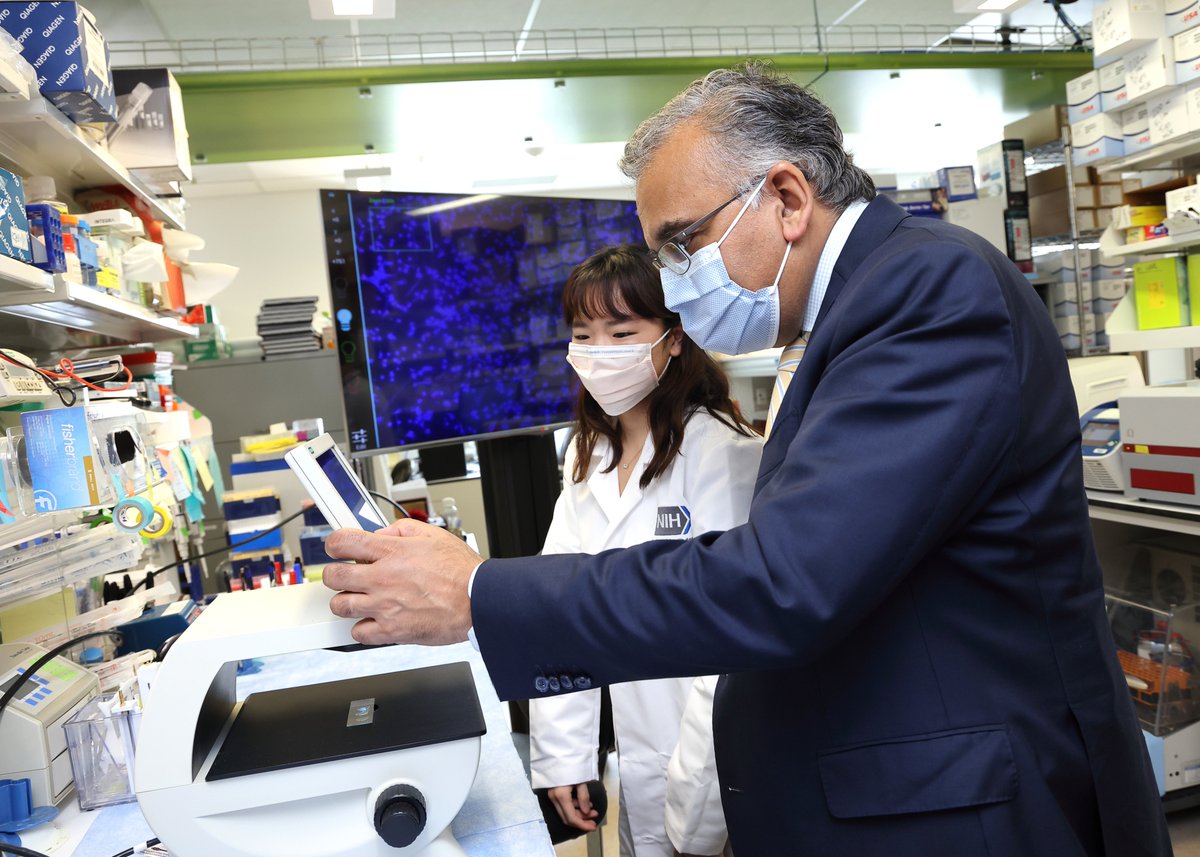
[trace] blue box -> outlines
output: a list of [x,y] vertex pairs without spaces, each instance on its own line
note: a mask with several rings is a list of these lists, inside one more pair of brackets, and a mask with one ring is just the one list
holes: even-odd
[[185,631],[199,614],[197,606],[193,600],[189,598],[150,608],[138,618],[118,626],[116,630],[121,631],[122,639],[115,652],[119,656],[148,649],[157,651],[169,638]]
[[945,190],[948,198],[952,202],[978,198],[974,176],[974,168],[970,166],[942,167],[937,172],[939,185]]
[[40,512],[100,505],[102,501],[85,410],[83,406],[21,413],[21,422],[25,440],[26,455],[36,510]]
[[61,273],[66,271],[66,261],[61,218],[58,210],[47,203],[25,206],[31,239],[32,263],[37,267],[52,273]]
[[106,44],[90,12],[75,2],[0,2],[0,25],[21,44],[23,57],[35,68],[41,93],[75,123],[116,122],[118,111]]
[[0,254],[28,263],[34,261],[30,243],[28,219],[25,210],[25,199],[22,178],[4,169],[0,169]]

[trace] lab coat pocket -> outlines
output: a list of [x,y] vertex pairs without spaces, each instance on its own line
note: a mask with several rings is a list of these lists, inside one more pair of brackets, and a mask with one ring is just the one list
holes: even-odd
[[836,818],[855,818],[930,812],[1009,801],[1017,795],[1018,785],[1017,771],[1010,739],[1004,724],[994,724],[916,735],[828,750],[819,755],[818,765],[829,810]]

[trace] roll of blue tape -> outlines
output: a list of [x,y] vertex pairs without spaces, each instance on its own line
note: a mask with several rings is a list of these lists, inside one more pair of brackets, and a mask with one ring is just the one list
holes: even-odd
[[136,496],[123,499],[114,507],[112,517],[115,526],[124,532],[133,533],[138,533],[150,523],[154,515],[154,508],[150,500],[144,497]]

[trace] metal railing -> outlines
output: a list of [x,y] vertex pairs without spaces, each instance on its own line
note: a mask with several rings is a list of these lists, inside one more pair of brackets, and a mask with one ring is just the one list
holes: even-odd
[[662,27],[324,36],[320,37],[232,38],[197,40],[117,41],[108,43],[113,66],[166,66],[180,72],[267,71],[465,63],[727,56],[815,55],[843,53],[1031,53],[1062,52],[1076,49],[1071,33],[1062,25],[1025,28],[1018,32],[1000,32],[993,26],[883,25],[696,27]]

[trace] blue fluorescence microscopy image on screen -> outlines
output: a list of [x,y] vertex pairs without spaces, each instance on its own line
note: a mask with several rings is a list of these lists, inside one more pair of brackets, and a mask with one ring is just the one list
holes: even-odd
[[321,192],[331,286],[351,448],[354,453],[521,431],[565,423],[571,420],[577,386],[565,356],[570,333],[562,321],[561,292],[572,269],[591,254],[612,244],[642,243],[642,234],[632,201],[331,190]]

